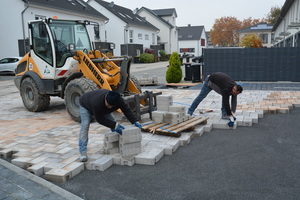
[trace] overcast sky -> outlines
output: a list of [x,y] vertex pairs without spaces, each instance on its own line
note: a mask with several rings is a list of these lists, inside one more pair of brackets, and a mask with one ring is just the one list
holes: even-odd
[[[204,26],[206,31],[209,31],[212,27],[216,19],[227,16],[231,16],[241,20],[251,17],[254,19],[260,18],[265,18],[270,11],[271,7],[276,6],[282,7],[285,1],[286,0],[253,0],[249,1],[241,0],[113,0],[115,4],[134,10],[136,8],[146,7],[150,9],[154,9],[175,8],[178,16],[176,20],[177,26],[187,26],[189,23],[193,26]],[[111,2],[111,0],[107,0],[105,1]]]

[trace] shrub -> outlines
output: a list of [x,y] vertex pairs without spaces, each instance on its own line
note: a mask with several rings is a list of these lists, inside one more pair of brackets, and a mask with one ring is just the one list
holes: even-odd
[[166,56],[166,52],[164,50],[160,50],[159,53],[161,57],[165,57]]
[[179,56],[177,52],[173,52],[170,57],[169,62],[169,66],[166,73],[166,81],[169,83],[179,83],[182,79],[182,73],[181,64]]
[[154,55],[152,54],[146,53],[144,53],[140,55],[140,59],[139,60],[145,63],[153,63],[154,61]]

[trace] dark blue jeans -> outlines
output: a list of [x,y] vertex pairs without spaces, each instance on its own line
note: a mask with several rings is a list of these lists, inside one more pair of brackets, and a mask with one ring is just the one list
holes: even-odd
[[192,104],[189,108],[188,110],[188,114],[192,115],[195,110],[201,102],[209,93],[212,89],[208,86],[209,76],[207,76],[204,82],[201,90],[199,94],[194,100]]
[[[199,94],[194,100],[192,104],[189,108],[188,110],[188,114],[192,115],[195,110],[205,97],[209,94],[212,89],[208,86],[209,76],[207,76],[204,82],[201,90]],[[222,117],[227,116],[225,108],[222,102],[222,107],[221,109],[222,113]]]

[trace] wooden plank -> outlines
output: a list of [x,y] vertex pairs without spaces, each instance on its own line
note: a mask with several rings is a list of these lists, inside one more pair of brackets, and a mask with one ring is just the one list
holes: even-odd
[[183,123],[178,124],[175,126],[170,128],[168,127],[167,126],[166,130],[162,129],[157,129],[157,131],[165,132],[170,131],[175,132],[177,133],[190,128],[197,125],[198,124],[203,123],[201,122],[206,122],[208,118],[197,118],[195,119],[186,121]]
[[175,124],[168,126],[168,130],[173,130],[178,128],[179,127],[185,126],[186,125],[199,119],[200,118],[194,117],[192,117],[192,118],[184,122],[177,124]]
[[204,119],[200,119],[191,123],[187,126],[178,128],[178,129],[172,131],[176,132],[180,132],[187,129],[197,125],[203,122],[207,122],[207,119],[209,118],[202,118]]
[[147,129],[151,128],[164,126],[168,124],[166,123],[152,123],[154,124],[145,125],[141,127],[146,130]]
[[170,125],[169,125],[166,123],[155,123],[143,126],[142,129],[145,131],[147,131],[154,134],[165,135],[175,137],[179,137],[181,136],[181,132],[185,130],[188,130],[195,127],[197,125],[201,123],[207,123],[207,116],[206,118],[198,117],[192,117],[192,118],[184,122],[176,124]]

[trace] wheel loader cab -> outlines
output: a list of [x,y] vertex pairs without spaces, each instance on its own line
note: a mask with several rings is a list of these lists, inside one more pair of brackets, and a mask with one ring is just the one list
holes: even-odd
[[[54,68],[60,68],[64,67],[66,62],[68,58],[73,60],[73,54],[72,56],[71,51],[81,50],[87,52],[91,50],[91,45],[89,37],[84,23],[77,21],[69,21],[49,19],[48,21],[43,21],[31,22],[29,26],[32,40],[32,54],[37,56],[40,60],[40,66],[47,66],[48,69],[41,70],[44,72],[49,73],[56,70]],[[42,63],[44,62],[48,63],[45,65]],[[69,64],[65,67],[69,68]],[[55,73],[52,74],[55,76]],[[36,61],[37,59],[33,59]]]

